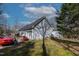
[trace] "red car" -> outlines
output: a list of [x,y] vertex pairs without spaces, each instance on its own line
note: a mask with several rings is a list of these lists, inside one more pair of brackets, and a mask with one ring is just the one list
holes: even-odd
[[14,39],[9,37],[0,37],[0,45],[8,45],[13,43],[14,41]]

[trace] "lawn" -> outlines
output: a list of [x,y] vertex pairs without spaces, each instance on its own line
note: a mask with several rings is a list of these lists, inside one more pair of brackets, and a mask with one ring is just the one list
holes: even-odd
[[[15,46],[14,46],[0,50],[0,53],[3,53],[1,54],[0,55],[13,56],[42,56],[43,54],[42,44],[42,40],[31,40],[33,41],[28,41],[24,43],[19,44],[21,45]],[[74,54],[66,49],[60,45],[61,44],[57,42],[48,38],[48,39],[45,40],[46,51],[47,51],[48,56],[73,56]]]

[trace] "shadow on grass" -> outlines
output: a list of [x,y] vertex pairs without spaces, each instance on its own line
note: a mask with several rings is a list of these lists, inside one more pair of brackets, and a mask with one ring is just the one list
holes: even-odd
[[34,42],[30,41],[26,43],[23,43],[22,47],[18,48],[18,46],[10,48],[6,48],[2,50],[0,50],[4,53],[3,56],[30,56],[31,54],[30,49],[33,48],[34,48]]
[[[79,43],[78,42],[74,42],[66,40],[56,39],[52,37],[51,38],[51,39],[56,41],[60,43],[60,46],[61,45],[66,49],[70,51],[75,55],[77,56],[79,55],[75,53],[71,50],[69,49],[71,48],[77,51],[79,51],[79,50],[76,49],[72,47],[73,46],[79,46]],[[61,44],[62,42],[64,45]],[[64,46],[65,44],[67,46]],[[72,46],[70,46],[71,44]]]

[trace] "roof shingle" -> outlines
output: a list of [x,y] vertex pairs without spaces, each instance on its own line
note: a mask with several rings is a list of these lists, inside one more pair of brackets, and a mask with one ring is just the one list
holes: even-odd
[[42,21],[47,17],[44,16],[42,17],[30,24],[26,25],[22,28],[18,31],[21,31],[30,30],[34,28]]

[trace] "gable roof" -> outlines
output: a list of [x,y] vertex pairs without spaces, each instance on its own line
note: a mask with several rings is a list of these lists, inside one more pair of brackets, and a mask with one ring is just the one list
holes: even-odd
[[42,17],[30,24],[26,25],[22,28],[18,31],[21,31],[30,30],[36,27],[39,23],[45,19],[47,18],[44,16]]

